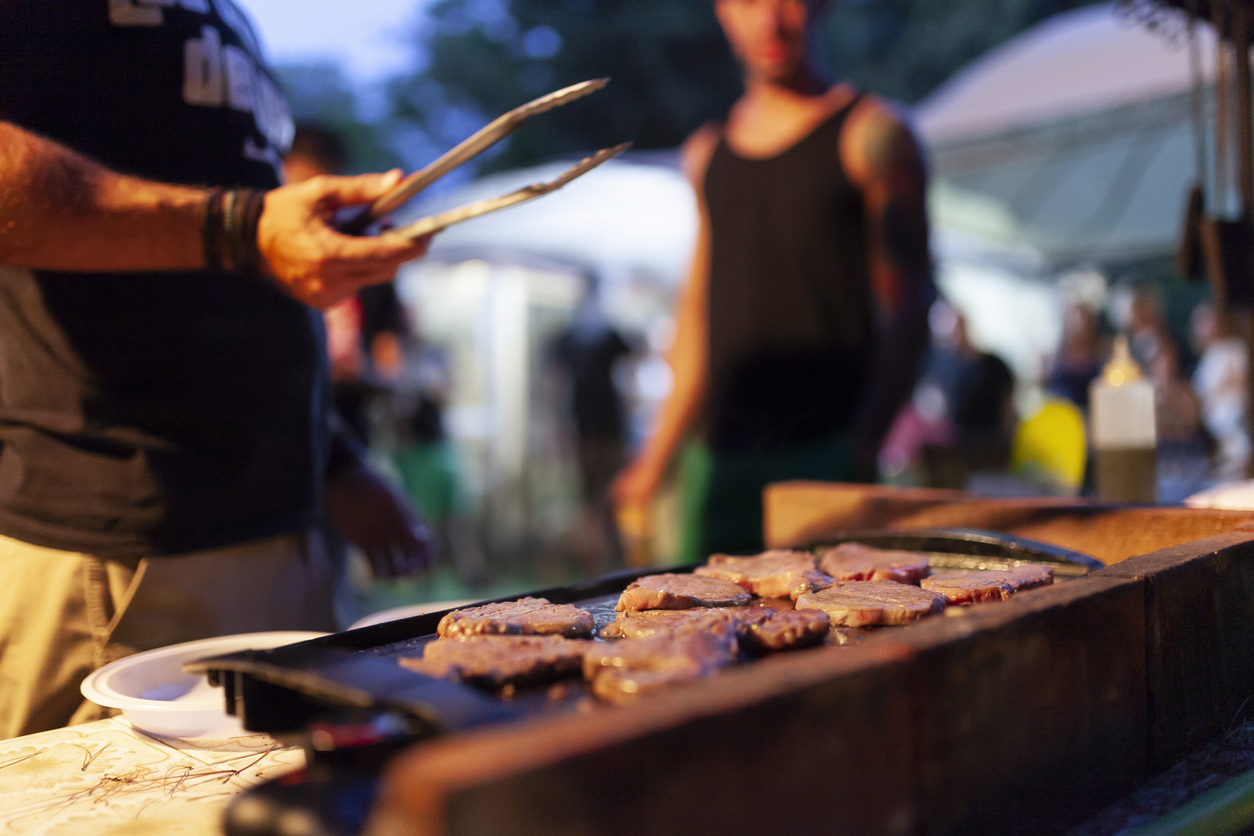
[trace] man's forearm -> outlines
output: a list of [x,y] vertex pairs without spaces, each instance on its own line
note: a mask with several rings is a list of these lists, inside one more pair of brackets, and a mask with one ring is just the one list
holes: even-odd
[[117,174],[60,145],[0,121],[0,264],[46,270],[136,271],[198,269],[204,265],[202,238],[206,193],[199,189],[155,183]]

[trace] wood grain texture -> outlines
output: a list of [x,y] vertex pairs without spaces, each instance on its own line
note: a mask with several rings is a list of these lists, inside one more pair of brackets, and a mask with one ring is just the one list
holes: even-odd
[[1152,771],[1162,771],[1241,721],[1254,716],[1254,536],[1246,532],[1235,532],[1129,559],[1096,574],[1143,580],[1146,597],[1148,730]]

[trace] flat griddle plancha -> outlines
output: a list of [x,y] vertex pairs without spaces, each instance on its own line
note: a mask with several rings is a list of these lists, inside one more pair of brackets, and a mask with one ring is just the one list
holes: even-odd
[[[414,736],[422,738],[569,709],[585,694],[579,687],[569,688],[561,699],[542,689],[505,701],[470,686],[433,679],[398,666],[400,656],[421,655],[422,646],[435,639],[435,630],[446,610],[352,630],[272,650],[248,651],[200,660],[184,666],[190,673],[207,673],[212,683],[223,685],[228,712],[240,717],[246,729],[278,735],[298,732],[327,712],[397,712],[410,718]],[[921,530],[849,532],[814,545],[816,549],[849,541],[881,548],[917,551],[931,554],[934,565],[946,568],[1001,568],[1027,562],[1051,564],[1058,580],[1079,576],[1103,565],[1093,558],[1050,545],[992,532],[948,529]],[[527,593],[557,603],[578,605],[592,612],[598,630],[615,617],[613,607],[621,591],[636,578],[650,573],[691,571],[698,563],[668,568],[654,566],[614,573],[589,581]],[[495,600],[510,601],[524,596],[519,595]]]
[[[358,836],[367,819],[384,763],[399,750],[430,737],[572,709],[588,694],[581,681],[557,688],[566,694],[554,700],[552,691],[536,689],[506,701],[469,686],[433,679],[400,667],[398,657],[421,654],[422,645],[435,639],[436,626],[447,610],[388,622],[266,651],[250,651],[205,659],[184,666],[189,672],[204,673],[224,687],[228,711],[241,717],[245,728],[301,740],[307,752],[306,770],[261,784],[238,796],[225,813],[224,828],[227,836]],[[1056,581],[1082,575],[1103,565],[1093,558],[1041,543],[989,532],[946,529],[849,532],[815,544],[815,550],[845,542],[929,553],[933,564],[947,568],[1003,568],[1025,562],[1046,563],[1054,568]],[[614,606],[622,590],[640,575],[690,571],[700,564],[626,570],[581,583],[528,593],[558,603],[579,605],[593,613],[597,630],[615,618]]]

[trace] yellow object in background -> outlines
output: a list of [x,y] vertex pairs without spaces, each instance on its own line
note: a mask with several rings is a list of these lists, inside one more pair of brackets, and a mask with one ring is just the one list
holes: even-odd
[[1078,407],[1066,399],[1049,398],[1035,415],[1019,424],[1012,445],[1011,468],[1016,474],[1045,478],[1070,494],[1077,494],[1083,482],[1086,462],[1086,434],[1084,417]]

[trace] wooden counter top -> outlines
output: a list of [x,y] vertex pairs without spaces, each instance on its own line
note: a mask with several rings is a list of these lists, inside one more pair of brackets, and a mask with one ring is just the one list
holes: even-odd
[[881,528],[900,529],[944,527],[976,528],[1003,532],[1060,546],[1093,556],[1109,565],[1131,557],[1234,531],[1254,531],[1254,512],[1187,508],[1176,506],[1125,506],[1104,504],[1077,498],[990,499],[974,497],[962,491],[927,489],[904,489],[867,485],[797,481],[770,485],[764,493],[764,528],[767,547],[796,547],[818,542],[844,530]]

